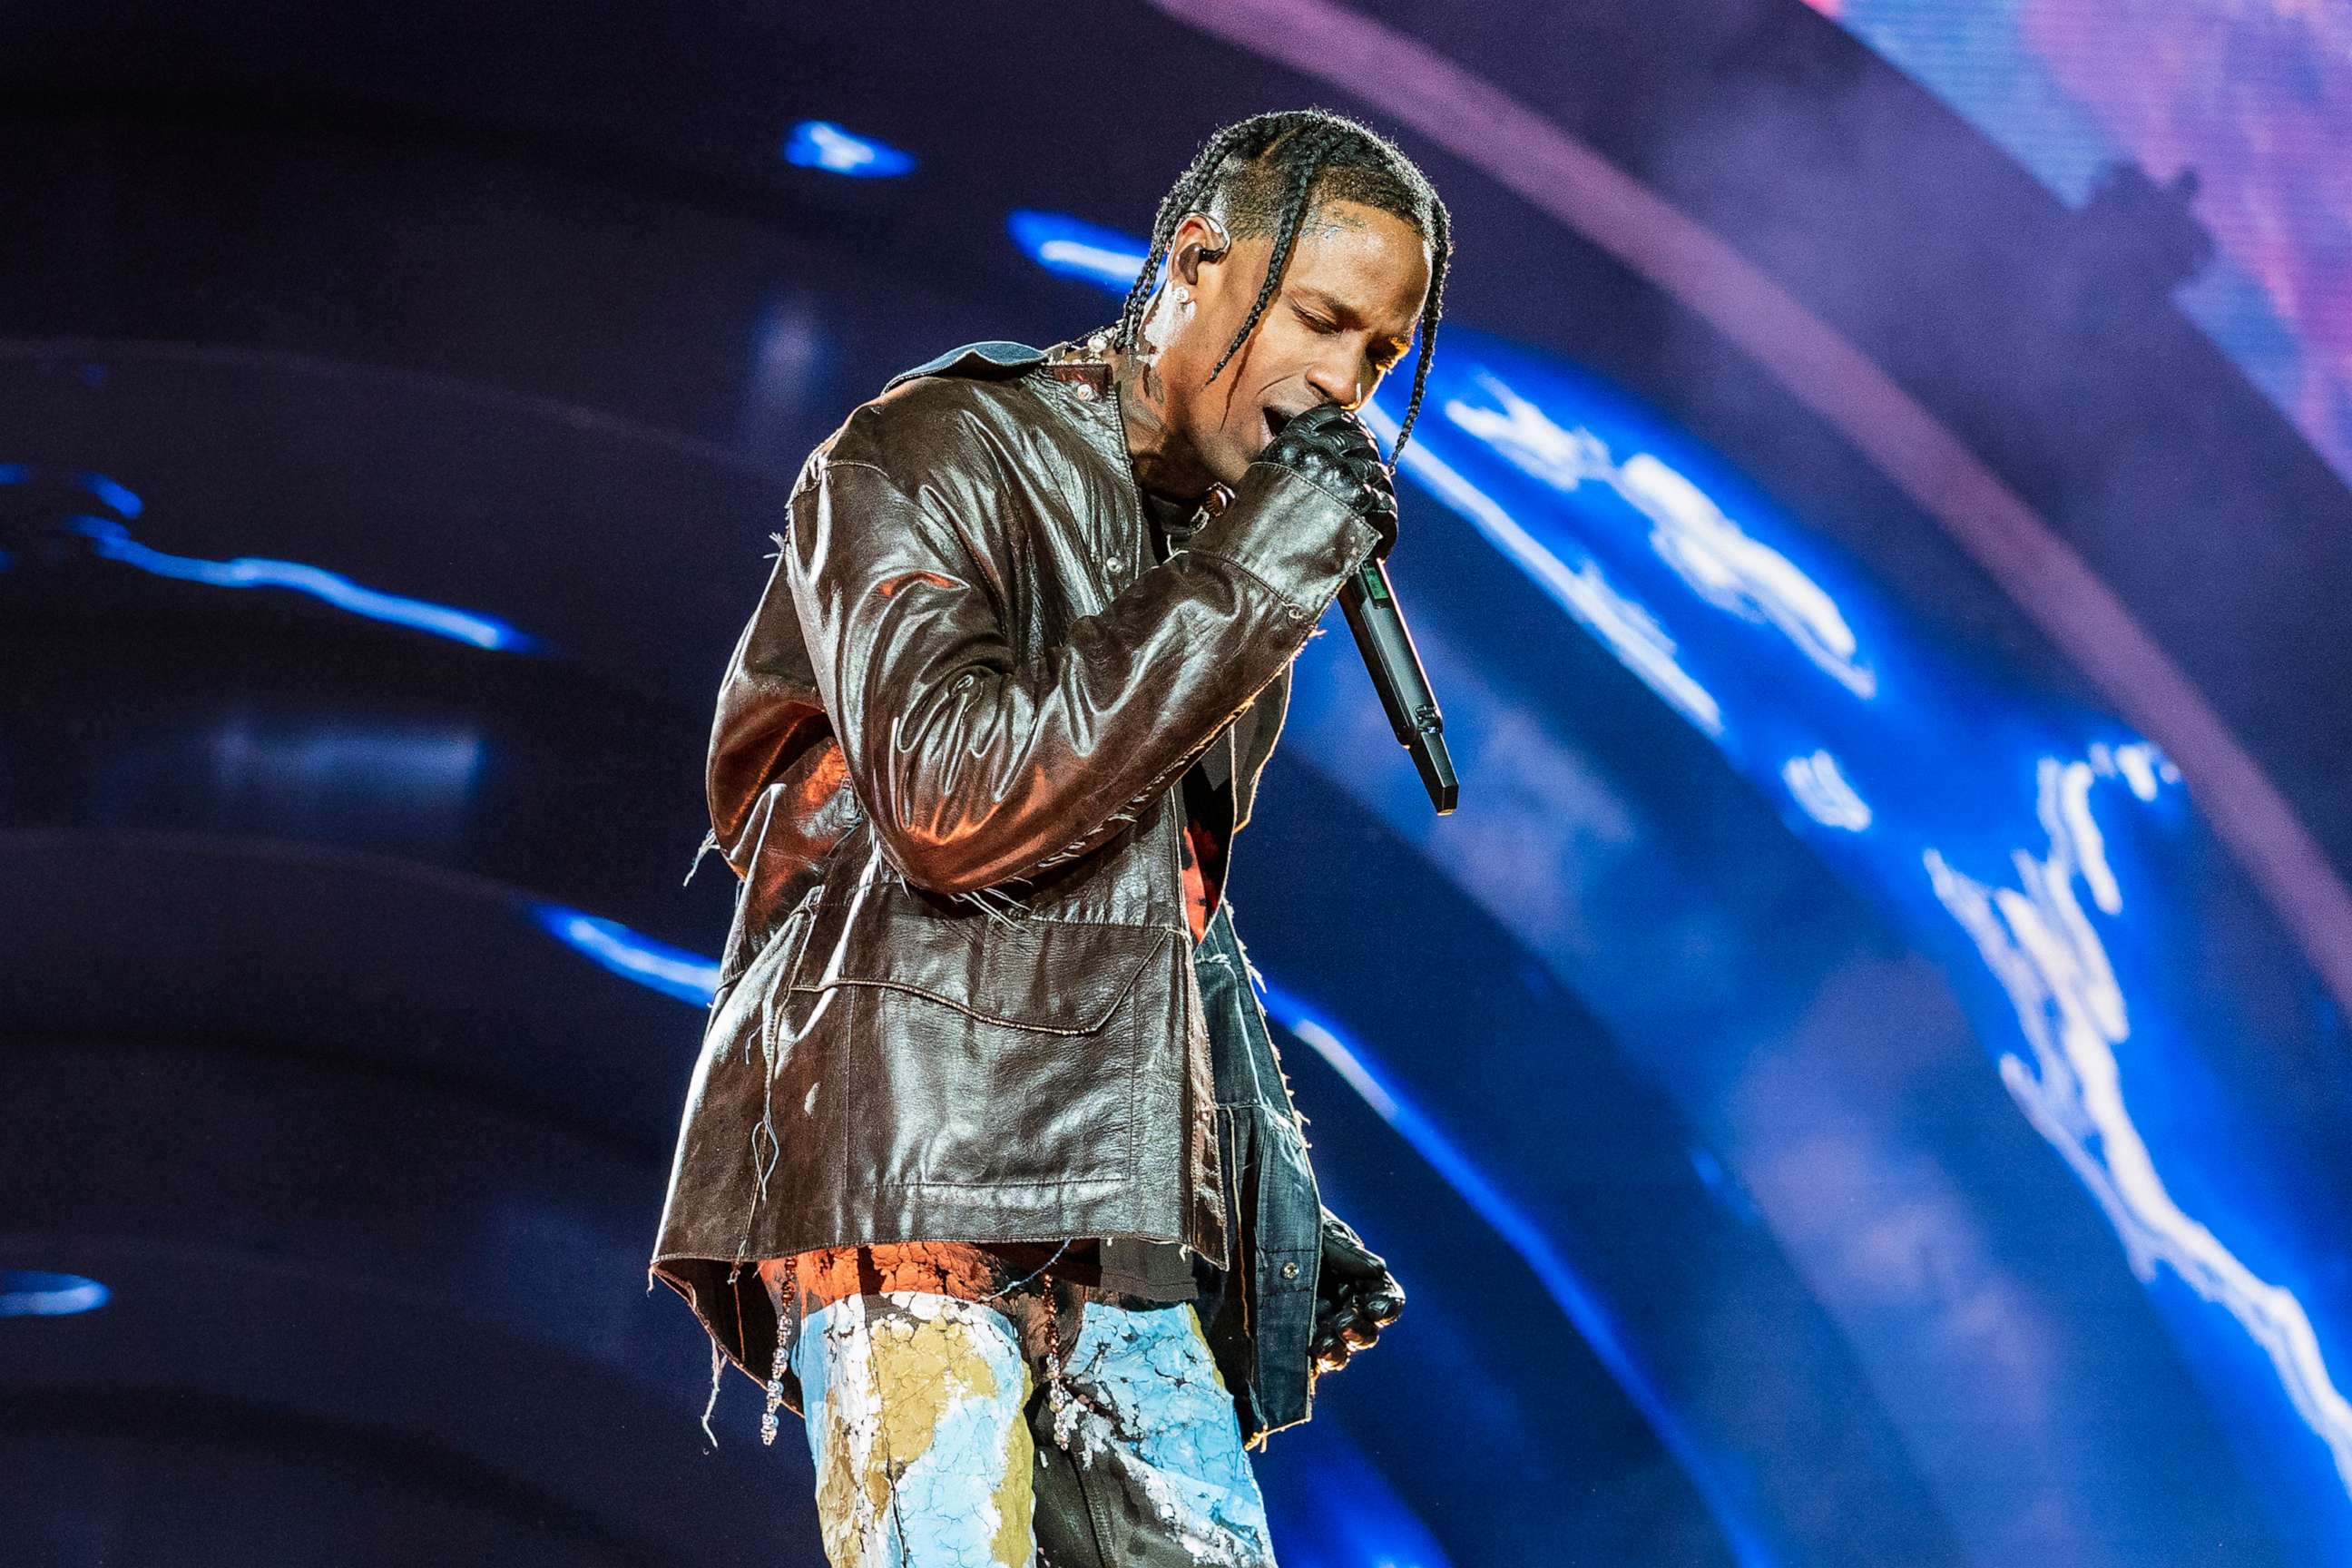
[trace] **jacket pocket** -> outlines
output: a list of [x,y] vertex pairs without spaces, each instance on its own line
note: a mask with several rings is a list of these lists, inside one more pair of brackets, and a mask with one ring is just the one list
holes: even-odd
[[795,994],[809,994],[845,986],[877,987],[917,997],[985,1024],[1045,1034],[1088,1037],[1105,1029],[1149,963],[1166,946],[1173,933],[1157,927],[1062,921],[1032,917],[1000,923],[974,913],[942,914],[932,902],[886,884],[868,888],[862,906],[856,895],[817,906],[789,987]]
[[[1166,1026],[1151,998],[1164,1010],[1171,930],[1020,918],[1007,923],[940,908],[924,895],[884,885],[870,888],[853,917],[850,900],[819,905],[789,985],[792,1026],[811,1019],[833,1060],[851,1190],[880,1194],[914,1188],[1045,1189],[1127,1179],[1136,1160],[1139,1074],[1146,1042]],[[894,1220],[887,1200],[877,1195],[876,1225],[887,1231],[940,1227],[909,1209]],[[1027,1224],[1017,1210],[982,1216],[1011,1232]],[[980,1236],[961,1218],[941,1234]]]

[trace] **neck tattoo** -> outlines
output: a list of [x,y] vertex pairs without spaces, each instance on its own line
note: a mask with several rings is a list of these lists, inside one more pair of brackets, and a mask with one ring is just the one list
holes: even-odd
[[1198,497],[1207,487],[1207,478],[1198,472],[1198,464],[1178,454],[1183,443],[1168,421],[1166,389],[1153,359],[1141,353],[1112,353],[1112,366],[1130,458],[1139,483],[1147,489],[1171,498]]

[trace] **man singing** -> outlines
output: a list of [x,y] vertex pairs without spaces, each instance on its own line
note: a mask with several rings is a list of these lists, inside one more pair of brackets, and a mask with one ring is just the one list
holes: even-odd
[[1383,1263],[1320,1205],[1302,1133],[1223,897],[1230,854],[1286,713],[1290,663],[1342,584],[1397,537],[1391,470],[1355,413],[1419,338],[1408,439],[1433,347],[1450,247],[1445,206],[1397,148],[1349,119],[1298,110],[1255,117],[1217,132],[1162,202],[1144,267],[1115,325],[1045,352],[983,342],[899,375],[814,452],[793,489],[776,566],[720,689],[707,773],[715,843],[742,880],[652,1264],[714,1337],[713,1400],[728,1358],[766,1387],[768,1440],[784,1407],[803,1416],[814,1455],[824,1548],[834,1565],[1272,1563],[1264,1508],[1244,1447],[1309,1415],[1314,1377],[1373,1341],[1404,1300]]

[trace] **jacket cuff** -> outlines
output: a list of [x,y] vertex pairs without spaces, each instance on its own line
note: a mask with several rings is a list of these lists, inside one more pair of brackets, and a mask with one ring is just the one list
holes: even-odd
[[1293,469],[1271,462],[1252,463],[1224,511],[1199,529],[1187,546],[1188,552],[1211,554],[1234,563],[1268,586],[1283,602],[1294,619],[1318,618],[1346,581],[1360,569],[1381,542],[1380,532],[1359,517],[1347,503]]

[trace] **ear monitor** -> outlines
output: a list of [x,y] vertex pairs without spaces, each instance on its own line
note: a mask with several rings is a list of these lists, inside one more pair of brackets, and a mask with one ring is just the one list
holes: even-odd
[[1199,216],[1212,230],[1215,237],[1213,247],[1202,249],[1199,254],[1201,259],[1213,260],[1223,258],[1231,247],[1231,237],[1223,224],[1213,215],[1196,210],[1193,216]]

